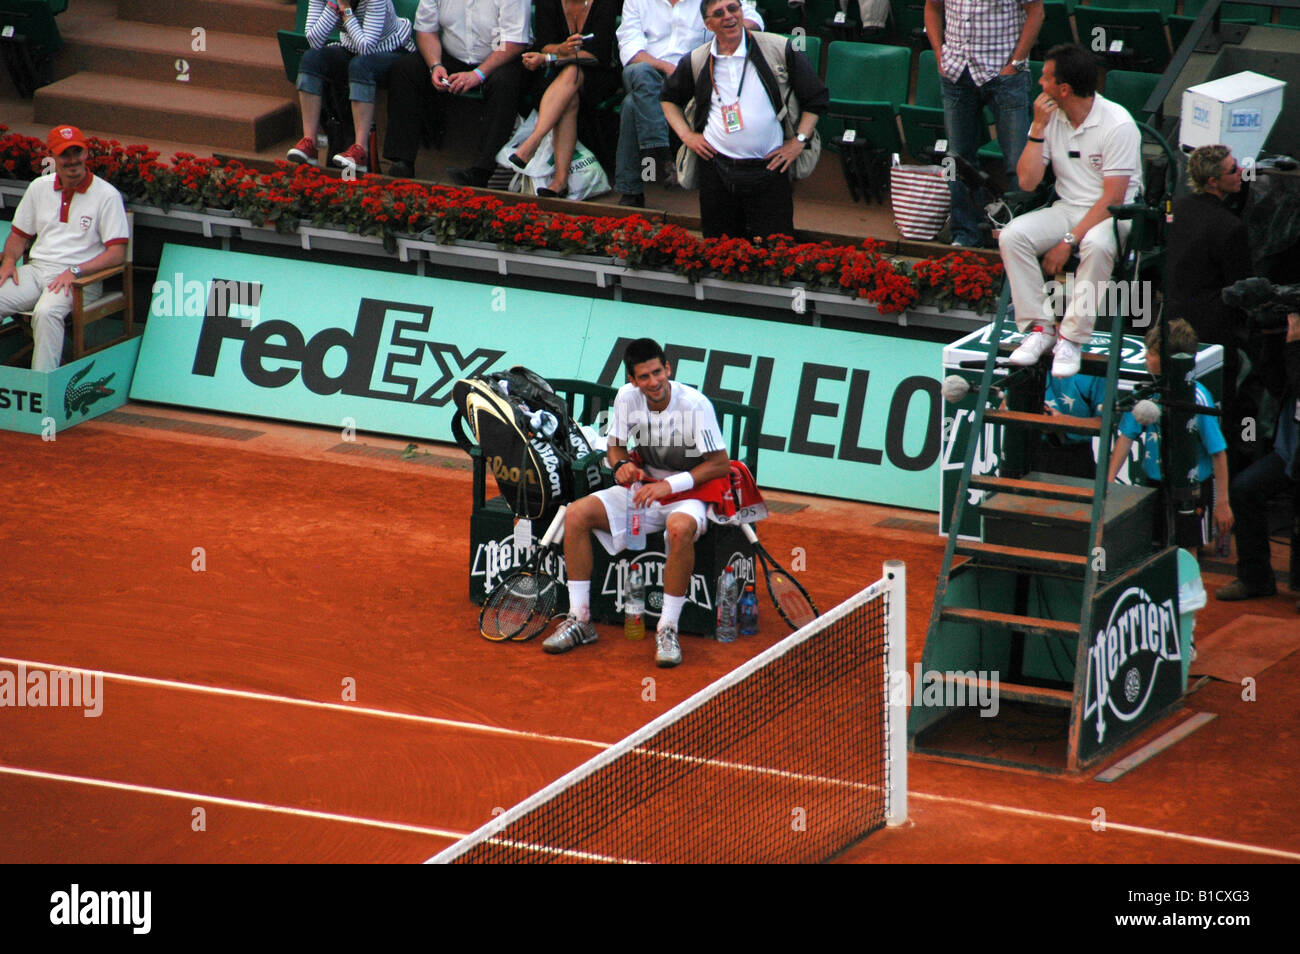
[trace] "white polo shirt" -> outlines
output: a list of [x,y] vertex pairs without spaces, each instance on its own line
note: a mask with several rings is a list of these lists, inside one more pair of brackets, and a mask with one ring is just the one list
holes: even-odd
[[420,0],[414,20],[414,32],[439,33],[443,51],[465,63],[474,64],[483,62],[497,47],[497,43],[516,43],[526,45],[531,42],[531,4],[522,0]]
[[50,173],[33,181],[20,202],[12,223],[12,230],[28,240],[35,240],[26,257],[30,262],[71,266],[82,264],[103,253],[109,245],[125,244],[130,236],[122,196],[112,185],[88,172],[80,189],[64,191],[60,187],[56,173]]
[[1124,200],[1125,204],[1133,202],[1141,187],[1141,137],[1133,118],[1125,108],[1096,94],[1090,112],[1076,129],[1061,109],[1054,112],[1045,129],[1042,156],[1044,163],[1051,163],[1056,176],[1056,191],[1060,200],[1074,205],[1091,206],[1103,195],[1103,178],[1124,175],[1130,176]]
[[[710,52],[713,64],[713,89],[707,123],[703,133],[706,140],[716,151],[732,159],[754,159],[766,157],[784,144],[784,133],[761,79],[753,65],[747,61],[747,34],[742,32],[739,46],[732,55],[719,55],[716,36],[711,45]],[[728,132],[723,116],[723,106],[735,104],[739,98],[742,128],[735,132]]]

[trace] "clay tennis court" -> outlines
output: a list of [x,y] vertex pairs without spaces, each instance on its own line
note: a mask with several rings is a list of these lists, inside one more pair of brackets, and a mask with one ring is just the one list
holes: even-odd
[[[0,626],[0,666],[103,671],[102,714],[91,719],[75,708],[0,708],[0,862],[421,862],[774,643],[786,632],[768,606],[758,636],[729,644],[684,636],[685,665],[669,671],[652,666],[652,642],[628,642],[616,627],[601,627],[601,642],[566,656],[547,656],[538,644],[490,644],[477,635],[478,609],[466,597],[471,473],[456,448],[429,446],[403,457],[405,441],[362,435],[350,442],[327,430],[132,404],[48,441],[0,432],[0,480],[7,489],[0,543],[6,586]],[[1202,682],[1170,725],[1202,712],[1215,720],[1112,783],[910,758],[910,823],[874,834],[839,857],[847,862],[1259,862],[1300,860],[1300,832],[1294,824],[1299,656],[1292,654],[1262,671],[1253,702],[1231,681]],[[908,563],[908,664],[919,660],[943,549],[930,514],[769,492],[768,497],[804,508],[774,515],[759,528],[773,554],[806,548],[804,581],[824,610],[878,578],[885,559]],[[1281,597],[1249,604],[1248,613],[1300,639],[1293,603]],[[1196,620],[1199,640],[1244,611],[1212,599]]]

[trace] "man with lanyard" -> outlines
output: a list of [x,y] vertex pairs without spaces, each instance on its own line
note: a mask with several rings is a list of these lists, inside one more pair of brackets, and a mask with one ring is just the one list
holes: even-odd
[[[130,232],[122,198],[115,188],[93,174],[87,167],[88,145],[79,128],[61,124],[49,132],[48,144],[56,170],[31,182],[16,210],[0,264],[0,317],[31,309],[34,344],[32,370],[49,372],[60,366],[66,318],[73,308],[72,285],[80,276],[123,264]],[[95,283],[83,290],[86,303],[102,296],[102,285]],[[17,263],[33,242],[25,264],[18,268]]]
[[[681,141],[699,157],[700,228],[705,237],[765,237],[772,234],[794,235],[791,167],[808,143],[821,114],[829,104],[829,93],[802,52],[787,50],[792,96],[803,110],[796,133],[787,140],[772,101],[778,98],[776,80],[755,39],[745,32],[739,0],[702,0],[701,8],[707,28],[714,34],[706,67],[694,76],[691,55],[684,56],[665,84],[661,100],[666,119]],[[686,121],[683,110],[693,97],[697,103],[694,128]]]
[[[622,104],[614,186],[622,195],[620,206],[645,207],[644,185],[648,170],[664,185],[674,183],[673,157],[669,147],[668,127],[659,101],[665,80],[675,70],[682,58],[709,38],[697,0],[624,0],[617,37],[626,94]],[[765,25],[751,0],[743,0],[742,16],[747,27],[761,31]]]
[[[984,108],[992,110],[1006,173],[1008,191],[1017,188],[1016,169],[1030,123],[1030,78],[1028,58],[1044,19],[1042,0],[926,0],[924,14],[925,28],[936,59],[950,150],[977,166]],[[956,178],[950,180],[952,245],[977,246],[982,242],[975,205],[967,186]]]
[[484,103],[475,156],[471,168],[447,170],[451,179],[460,186],[486,187],[496,165],[496,154],[514,131],[525,77],[521,57],[531,41],[529,2],[515,0],[420,0],[413,26],[417,52],[403,56],[389,70],[388,128],[383,151],[390,163],[388,175],[411,178],[427,113],[441,113],[447,106],[446,94],[462,95],[481,88]]
[[[690,497],[661,502],[730,475],[730,462],[711,402],[692,387],[671,380],[671,369],[658,342],[644,337],[628,344],[623,359],[628,379],[615,398],[609,436],[608,458],[617,486],[596,492],[569,505],[565,515],[564,550],[570,608],[568,616],[543,644],[548,653],[561,653],[597,641],[597,633],[590,620],[590,590],[593,559],[591,536],[595,535],[611,555],[624,550],[629,494],[638,506],[647,507],[644,522],[645,533],[665,532],[664,600],[656,637],[656,663],[661,667],[674,667],[682,661],[677,628],[694,567],[694,543],[708,527],[705,501]],[[635,457],[629,455],[629,445],[634,443]]]
[[[1061,44],[1048,52],[1040,82],[1043,93],[1036,98],[1031,128],[1017,168],[1021,189],[1036,189],[1050,163],[1055,174],[1058,199],[1053,205],[1017,217],[1001,232],[999,243],[1019,329],[1028,334],[1008,360],[1012,365],[1031,366],[1050,350],[1054,353],[1051,375],[1064,378],[1079,373],[1082,346],[1090,340],[1096,317],[1096,303],[1110,278],[1118,247],[1109,206],[1133,203],[1141,186],[1140,160],[1141,136],[1128,110],[1096,93],[1097,67],[1091,53],[1073,44]],[[1076,247],[1080,255],[1073,294],[1065,304],[1058,340],[1055,315],[1049,309],[1042,276],[1056,277]],[[1131,223],[1120,222],[1120,233],[1126,236]]]

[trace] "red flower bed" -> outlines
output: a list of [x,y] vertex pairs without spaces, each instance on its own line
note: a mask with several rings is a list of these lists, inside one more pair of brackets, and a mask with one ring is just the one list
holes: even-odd
[[[120,190],[127,200],[159,206],[227,210],[258,225],[290,233],[305,219],[315,226],[340,228],[357,234],[381,236],[391,251],[397,235],[426,233],[441,243],[472,240],[494,243],[504,249],[535,249],[610,257],[632,268],[668,271],[691,278],[712,277],[759,284],[840,290],[870,302],[883,313],[898,313],[918,303],[986,312],[994,306],[1002,281],[1002,268],[963,251],[910,264],[881,254],[883,243],[869,238],[857,246],[797,242],[787,235],[758,240],[697,238],[679,226],[653,223],[638,215],[624,217],[575,215],[546,211],[531,203],[510,203],[466,189],[390,180],[371,175],[349,180],[323,174],[314,167],[280,162],[272,173],[258,172],[239,163],[179,153],[168,163],[147,147],[91,138],[89,166]],[[0,177],[27,181],[51,170],[43,141],[12,133],[0,124]]]

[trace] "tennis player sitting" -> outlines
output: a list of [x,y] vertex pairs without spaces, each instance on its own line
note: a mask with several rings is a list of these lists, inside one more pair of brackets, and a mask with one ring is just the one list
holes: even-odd
[[657,341],[643,337],[629,343],[623,357],[628,380],[615,399],[609,433],[608,459],[618,485],[580,499],[567,507],[564,542],[570,613],[543,645],[548,653],[560,653],[597,640],[597,633],[590,619],[590,580],[593,566],[592,533],[612,556],[624,549],[629,486],[641,481],[633,500],[646,508],[645,533],[665,531],[664,599],[656,639],[656,663],[669,668],[682,662],[677,629],[694,565],[694,542],[706,531],[707,505],[702,499],[689,498],[660,502],[729,474],[729,459],[713,408],[708,399],[693,388],[670,380],[672,369]]

